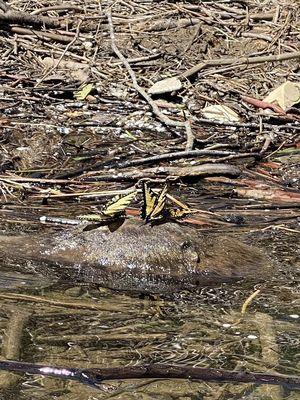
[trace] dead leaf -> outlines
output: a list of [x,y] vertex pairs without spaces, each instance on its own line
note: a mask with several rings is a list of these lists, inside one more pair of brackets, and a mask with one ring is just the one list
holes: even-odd
[[296,83],[287,81],[281,85],[271,92],[264,100],[265,102],[278,104],[284,111],[296,104],[300,102],[300,83]]
[[46,57],[44,58],[39,58],[41,64],[48,68],[54,68],[60,72],[66,75],[76,81],[82,82],[86,82],[89,78],[90,68],[88,64],[80,63],[72,61],[67,61],[58,59],[54,59],[50,57]]
[[213,105],[203,108],[202,110],[202,114],[203,114],[205,118],[212,120],[217,120],[223,122],[239,122],[240,118],[237,113],[236,113],[231,109],[228,107],[224,105]]
[[182,88],[182,84],[180,80],[176,77],[170,77],[172,78],[167,78],[159,81],[157,82],[153,85],[151,87],[148,91],[149,94],[161,94],[179,90]]

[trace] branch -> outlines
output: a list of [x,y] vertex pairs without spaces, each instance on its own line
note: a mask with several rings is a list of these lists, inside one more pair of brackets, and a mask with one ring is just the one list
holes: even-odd
[[14,10],[3,1],[1,0],[0,3],[0,10],[3,10],[0,13],[0,21],[6,22],[10,24],[28,25],[39,26],[45,25],[45,26],[54,28],[57,27],[62,27],[62,24],[58,21],[52,18],[33,15],[25,12],[19,11]]
[[215,66],[225,66],[230,65],[239,66],[245,64],[249,65],[252,64],[268,62],[278,62],[283,61],[300,58],[300,51],[296,52],[291,52],[274,55],[250,57],[245,56],[237,58],[230,58],[206,60],[206,61],[199,63],[192,67],[187,70],[177,77],[182,78],[188,78],[194,75],[204,69]]
[[186,366],[179,366],[164,364],[155,364],[109,368],[93,368],[87,369],[69,368],[49,366],[23,362],[11,361],[0,361],[0,370],[7,370],[15,372],[34,374],[78,381],[83,384],[89,385],[98,388],[104,381],[111,380],[144,379],[178,379],[199,380],[207,382],[232,382],[262,384],[280,385],[294,389],[300,387],[300,378],[296,376],[292,376],[272,374],[265,374],[234,371]]

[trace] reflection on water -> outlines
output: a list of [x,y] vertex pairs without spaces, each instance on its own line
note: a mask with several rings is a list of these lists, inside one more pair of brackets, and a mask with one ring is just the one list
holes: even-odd
[[[111,291],[92,285],[77,285],[71,282],[51,284],[43,278],[6,273],[1,273],[0,282],[2,358],[18,358],[24,361],[61,366],[85,368],[133,365],[145,362],[156,362],[262,372],[278,372],[293,375],[299,374],[300,364],[299,330],[300,300],[297,276],[299,272],[299,244],[291,231],[270,231],[248,234],[246,239],[251,242],[259,240],[281,269],[272,280],[263,285],[246,284],[224,285],[214,288],[205,288],[197,293],[180,293],[174,298],[144,298]],[[293,400],[299,398],[299,392],[266,386],[256,387],[250,384],[219,384],[180,380],[157,380],[115,381],[103,386],[103,391],[98,391],[75,382],[37,376],[20,376],[5,372],[0,373],[0,399],[43,400],[57,399],[62,400],[133,399],[195,400],[242,399],[284,399]],[[251,304],[243,320],[240,312],[243,301],[259,287],[261,291]]]

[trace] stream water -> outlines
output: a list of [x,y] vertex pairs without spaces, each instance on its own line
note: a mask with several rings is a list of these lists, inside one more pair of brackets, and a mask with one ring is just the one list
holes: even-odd
[[[250,283],[224,284],[217,287],[204,288],[196,293],[183,292],[171,297],[140,296],[116,292],[93,285],[79,285],[74,282],[51,282],[47,277],[23,275],[9,270],[13,266],[2,260],[0,280],[0,333],[2,341],[2,358],[10,358],[19,352],[19,360],[49,365],[84,368],[134,365],[151,362],[240,370],[298,375],[300,370],[299,321],[300,313],[299,276],[299,236],[292,231],[280,229],[267,229],[263,231],[243,232],[244,240],[261,246],[276,264],[276,272],[269,282],[261,284]],[[44,400],[57,399],[61,400],[134,399],[179,400],[256,399],[295,400],[300,398],[300,392],[267,385],[257,386],[250,384],[221,384],[181,380],[156,380],[114,381],[108,382],[99,390],[71,381],[34,375],[16,375],[4,371],[0,372],[0,400]],[[245,300],[259,288],[260,292],[249,305],[241,320],[241,308]],[[9,340],[20,340],[9,344]]]

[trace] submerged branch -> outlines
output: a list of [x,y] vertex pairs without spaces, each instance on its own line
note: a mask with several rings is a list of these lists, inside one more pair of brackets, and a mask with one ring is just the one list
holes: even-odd
[[179,366],[164,364],[151,364],[147,365],[107,368],[95,368],[85,369],[57,367],[41,365],[31,363],[12,361],[0,361],[0,370],[5,370],[23,373],[35,374],[79,381],[80,383],[100,388],[103,381],[111,380],[144,379],[187,379],[200,380],[208,382],[232,382],[261,384],[280,385],[292,388],[300,388],[300,378],[295,376],[289,376],[285,375],[252,373],[246,372],[194,367],[186,366]]

